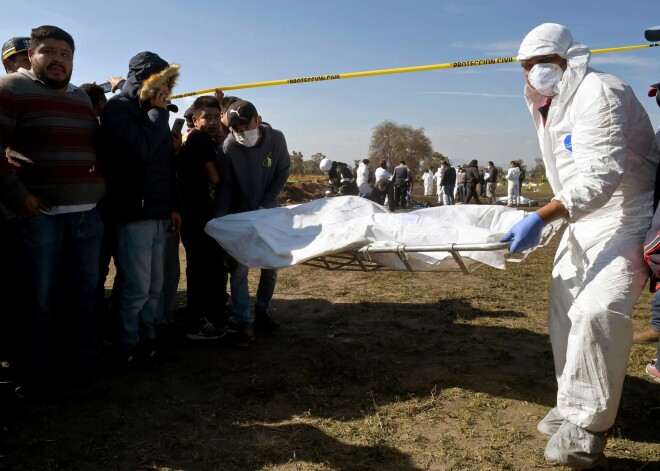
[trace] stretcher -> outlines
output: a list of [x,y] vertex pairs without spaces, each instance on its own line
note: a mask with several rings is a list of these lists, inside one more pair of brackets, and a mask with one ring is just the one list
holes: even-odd
[[[375,247],[367,245],[359,249],[354,249],[335,254],[313,258],[301,263],[304,265],[334,271],[360,271],[364,272],[381,271],[401,271],[403,268],[394,267],[389,263],[385,265],[379,260],[379,256],[395,256],[406,270],[411,272],[416,271],[410,263],[411,257],[418,253],[436,253],[445,252],[451,255],[454,266],[448,264],[441,269],[433,271],[472,273],[484,263],[474,261],[469,258],[469,252],[500,251],[507,251],[512,242],[493,242],[495,243],[452,244],[433,246],[414,246],[398,245],[391,247]],[[534,248],[519,254],[505,254],[506,263],[521,263],[536,249],[546,246],[557,231],[562,228],[564,224],[552,224],[550,230],[545,232],[539,245]]]
[[[230,215],[210,221],[205,230],[238,262],[252,268],[283,268],[299,264],[336,271],[455,271],[470,273],[483,264],[505,270],[507,262],[521,263],[532,251],[512,255],[508,251],[511,242],[499,243],[500,237],[527,215],[527,211],[495,205],[462,205],[427,208],[405,213],[391,213],[381,206],[360,197],[346,196],[318,200],[303,204]],[[546,225],[540,246],[545,246],[561,228],[561,222]]]

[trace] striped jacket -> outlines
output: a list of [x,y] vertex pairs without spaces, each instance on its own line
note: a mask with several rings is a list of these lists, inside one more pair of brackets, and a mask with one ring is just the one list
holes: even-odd
[[15,170],[8,171],[4,162],[0,169],[0,184],[4,193],[14,205],[18,205],[28,194],[32,194],[51,206],[92,204],[98,202],[104,194],[105,184],[96,162],[96,148],[98,133],[98,123],[88,97],[83,91],[70,84],[64,92],[56,91],[43,83],[26,70],[20,68],[19,72],[0,77],[0,147],[13,149],[31,159],[34,163]]

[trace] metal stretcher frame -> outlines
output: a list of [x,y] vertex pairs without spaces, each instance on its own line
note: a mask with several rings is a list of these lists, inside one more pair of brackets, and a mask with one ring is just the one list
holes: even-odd
[[[419,252],[450,252],[458,267],[439,270],[429,270],[435,272],[455,272],[460,271],[466,274],[471,274],[484,263],[472,261],[468,266],[463,259],[461,252],[480,251],[491,251],[504,250],[510,248],[511,242],[494,242],[492,243],[481,243],[461,244],[455,243],[432,246],[426,246],[398,245],[387,247],[367,245],[358,249],[354,249],[336,254],[317,257],[302,263],[304,265],[334,271],[360,271],[364,272],[381,271],[404,271],[393,268],[385,267],[372,259],[371,254],[396,253],[408,272],[416,271],[409,265],[409,254]],[[564,227],[564,222],[557,224],[549,224],[550,230],[544,232],[539,246],[519,254],[507,254],[506,261],[516,263],[524,262],[531,252],[548,244],[554,235]]]

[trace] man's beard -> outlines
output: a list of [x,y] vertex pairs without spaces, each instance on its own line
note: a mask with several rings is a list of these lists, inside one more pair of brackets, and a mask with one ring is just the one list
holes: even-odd
[[57,80],[47,77],[45,73],[40,69],[38,70],[33,70],[35,76],[49,87],[57,90],[66,88],[70,81],[72,74],[72,70],[64,80]]
[[62,81],[58,81],[50,79],[46,77],[40,78],[40,80],[50,87],[57,90],[66,88],[69,83],[71,78],[71,74],[70,73],[66,79]]

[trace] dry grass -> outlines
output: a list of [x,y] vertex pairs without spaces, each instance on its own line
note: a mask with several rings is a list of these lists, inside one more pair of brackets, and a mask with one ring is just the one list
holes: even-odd
[[[253,348],[238,351],[220,343],[186,344],[177,349],[178,361],[164,364],[160,370],[101,378],[90,386],[76,388],[42,402],[18,405],[2,432],[0,469],[159,470],[398,470],[518,470],[547,469],[542,456],[545,439],[536,432],[536,423],[554,403],[555,383],[545,317],[553,246],[537,251],[524,263],[502,271],[482,267],[472,275],[428,273],[335,273],[299,266],[281,271],[276,294],[277,317],[284,327],[277,333],[260,336]],[[653,346],[633,346],[621,410],[607,448],[612,470],[660,469],[659,425],[647,416],[647,409],[658,404],[658,385],[647,380],[642,367],[655,351]],[[646,292],[635,307],[634,322],[637,330],[647,328],[650,296]]]

